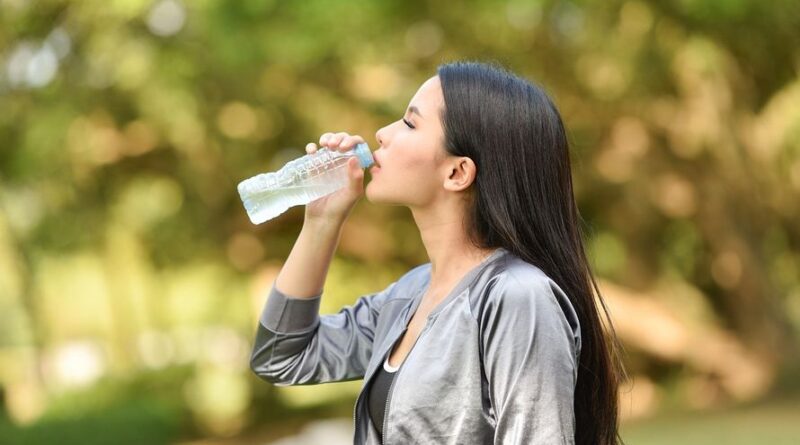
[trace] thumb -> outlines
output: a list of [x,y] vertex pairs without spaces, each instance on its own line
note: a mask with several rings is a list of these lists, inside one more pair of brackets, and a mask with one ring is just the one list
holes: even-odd
[[348,167],[350,170],[351,186],[355,189],[359,188],[364,176],[364,173],[357,158],[352,158],[348,160]]

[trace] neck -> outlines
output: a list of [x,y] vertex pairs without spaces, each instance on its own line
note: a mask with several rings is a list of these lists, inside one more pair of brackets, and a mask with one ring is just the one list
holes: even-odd
[[463,277],[465,273],[479,264],[496,250],[480,248],[473,245],[468,238],[464,220],[464,212],[440,206],[438,210],[434,208],[420,209],[416,208],[412,209],[413,216],[420,231],[422,240],[431,263],[431,279],[429,289],[449,289],[453,284]]

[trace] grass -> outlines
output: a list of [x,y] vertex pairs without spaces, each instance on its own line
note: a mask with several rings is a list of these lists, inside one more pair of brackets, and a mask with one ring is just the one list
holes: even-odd
[[104,445],[112,443],[116,445],[166,445],[172,443],[178,435],[180,426],[176,415],[170,410],[149,401],[128,401],[125,405],[109,407],[102,411],[87,413],[66,418],[47,418],[25,427],[16,426],[6,419],[0,419],[0,442],[4,445],[48,445],[52,444],[75,445]]
[[800,443],[800,397],[789,398],[766,400],[750,405],[714,411],[706,411],[694,413],[688,412],[669,414],[663,414],[651,419],[632,421],[622,424],[621,436],[627,445],[706,445],[715,444],[738,445],[794,445]]
[[[336,408],[308,410],[302,414],[263,424],[249,433],[223,440],[207,438],[199,441],[195,435],[194,442],[179,442],[180,437],[187,441],[185,426],[180,422],[184,415],[158,400],[142,397],[137,399],[127,398],[124,404],[105,403],[102,409],[84,410],[83,415],[57,416],[47,417],[33,425],[24,428],[15,426],[0,416],[0,442],[4,445],[73,444],[88,445],[113,443],[123,445],[151,445],[183,443],[198,443],[220,445],[265,444],[285,435],[298,432],[309,418],[348,417],[353,404],[343,402]],[[662,413],[653,418],[623,422],[620,433],[627,445],[709,445],[713,444],[740,445],[794,445],[800,442],[800,395],[762,400],[753,404],[720,410],[709,411]]]

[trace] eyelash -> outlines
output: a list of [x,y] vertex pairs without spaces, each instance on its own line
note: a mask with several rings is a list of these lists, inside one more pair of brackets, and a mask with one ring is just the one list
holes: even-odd
[[414,129],[415,127],[408,121],[404,118],[402,119],[403,121],[409,128]]

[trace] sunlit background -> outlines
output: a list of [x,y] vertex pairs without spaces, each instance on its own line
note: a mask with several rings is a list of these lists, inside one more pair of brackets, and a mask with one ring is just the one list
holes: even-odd
[[[363,135],[375,150],[375,130],[399,118],[419,85],[443,62],[461,59],[496,61],[543,86],[555,98],[570,132],[574,179],[594,267],[623,344],[630,378],[620,392],[623,437],[631,444],[789,444],[800,438],[800,4],[797,0],[587,0],[473,1],[467,6],[442,1],[112,0],[0,0],[0,444],[351,444],[352,409],[361,381],[279,389],[255,377],[247,366],[257,321],[268,290],[302,227],[302,206],[258,227],[249,223],[235,185],[256,173],[276,170],[329,130]],[[360,295],[382,289],[427,258],[411,216],[404,207],[377,207],[362,199],[349,219],[325,286],[321,313],[334,313]]]

